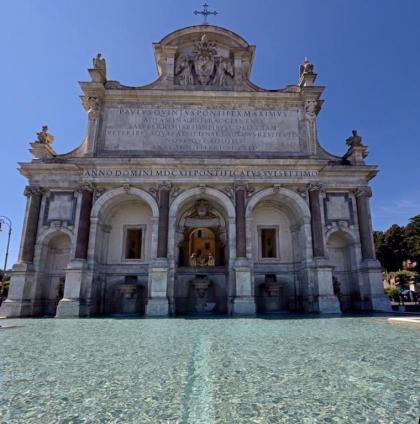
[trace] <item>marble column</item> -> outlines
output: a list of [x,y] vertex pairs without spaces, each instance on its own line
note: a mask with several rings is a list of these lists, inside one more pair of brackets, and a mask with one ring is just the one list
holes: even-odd
[[355,193],[356,199],[359,232],[361,247],[362,261],[359,268],[359,272],[362,279],[362,293],[366,293],[362,298],[362,309],[389,312],[391,311],[391,305],[388,297],[384,294],[384,290],[380,263],[376,259],[372,230],[369,202],[369,198],[372,195],[370,187],[364,186],[358,188]]
[[168,233],[169,211],[170,186],[164,185],[159,188],[159,213],[158,230],[157,253],[157,258],[167,258],[168,250]]
[[11,277],[10,286],[7,299],[1,304],[0,311],[0,316],[11,317],[24,317],[34,315],[33,298],[33,291],[36,281],[36,275],[34,261],[35,247],[37,236],[43,189],[29,186],[25,189],[25,196],[28,196],[19,260],[13,267],[13,272]]
[[88,268],[87,259],[90,229],[90,218],[93,200],[93,188],[89,184],[81,187],[81,200],[74,258],[67,264],[64,292],[64,296],[60,301],[57,307],[56,317],[77,317],[89,315],[90,301],[89,297],[81,298],[83,292],[88,293],[88,284],[92,284],[86,276]]
[[317,282],[318,296],[318,311],[322,313],[339,313],[340,309],[338,300],[333,291],[332,275],[333,269],[327,262],[325,255],[323,225],[321,215],[320,198],[320,194],[322,186],[319,184],[308,184],[309,199],[309,203],[311,214],[311,222],[312,244],[314,263],[314,277]]
[[30,187],[30,186],[25,189],[25,194],[28,198],[28,205],[25,226],[23,237],[20,261],[26,263],[32,263],[34,258],[35,246],[37,236],[39,219],[42,197],[42,189],[35,187]]
[[245,209],[246,187],[241,184],[235,187],[236,238],[236,260],[234,264],[235,278],[235,296],[233,302],[232,313],[238,315],[254,315],[256,310],[253,285],[252,280],[252,266],[251,262],[246,256],[246,223],[245,216],[246,208]]
[[311,227],[312,237],[313,257],[325,257],[324,243],[324,239],[322,223],[321,215],[320,200],[320,193],[321,185],[313,184],[308,185],[309,196],[309,200],[311,215]]
[[240,186],[235,190],[236,214],[236,255],[238,258],[242,258],[246,257],[246,233],[245,210],[245,186]]
[[376,260],[372,232],[370,215],[369,208],[369,198],[372,195],[370,187],[359,187],[356,192],[356,198],[358,221],[359,227],[359,231],[361,246],[362,258]]
[[81,193],[81,205],[80,209],[79,222],[77,234],[75,254],[75,258],[80,259],[87,259],[87,255],[89,239],[90,227],[90,218],[92,206],[93,196],[93,190],[84,188]]
[[163,184],[159,187],[158,194],[158,203],[159,208],[158,227],[157,254],[156,259],[152,260],[149,267],[149,297],[146,309],[146,316],[167,316],[169,312],[168,292],[168,275],[169,271],[168,252],[169,209],[171,186],[170,184]]

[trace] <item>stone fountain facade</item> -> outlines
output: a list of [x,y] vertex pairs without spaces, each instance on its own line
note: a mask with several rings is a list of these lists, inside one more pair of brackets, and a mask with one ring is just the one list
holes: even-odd
[[19,260],[14,267],[9,296],[1,307],[0,315],[12,317],[50,315],[61,317],[90,316],[118,313],[163,316],[194,312],[240,315],[260,312],[282,312],[286,311],[338,313],[341,307],[336,294],[338,283],[341,302],[349,310],[389,310],[389,301],[384,297],[379,264],[375,259],[369,203],[369,182],[377,173],[377,167],[364,163],[368,150],[355,130],[347,140],[348,150],[343,156],[334,156],[321,148],[317,134],[317,117],[323,104],[321,97],[324,87],[315,84],[314,66],[306,58],[297,75],[297,82],[277,90],[266,90],[249,81],[255,48],[238,35],[226,29],[210,25],[183,28],[168,35],[154,45],[158,79],[147,86],[130,87],[108,79],[105,60],[98,54],[89,70],[90,81],[80,83],[82,104],[87,114],[87,134],[81,145],[69,153],[59,154],[52,148],[53,138],[45,126],[31,145],[32,162],[20,164],[20,172],[28,179],[26,211]]

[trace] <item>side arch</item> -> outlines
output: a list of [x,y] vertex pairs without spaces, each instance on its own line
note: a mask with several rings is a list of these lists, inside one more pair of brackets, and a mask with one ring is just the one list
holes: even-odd
[[359,283],[359,279],[357,273],[357,263],[358,261],[356,251],[357,242],[353,234],[345,228],[335,228],[327,233],[326,242],[328,260],[333,269],[332,273],[333,277],[333,283],[334,293],[338,298],[342,312],[361,309],[362,303],[361,295],[363,291]]
[[308,206],[301,196],[294,192],[288,189],[284,188],[268,188],[257,192],[252,196],[248,202],[246,209],[246,218],[251,218],[254,207],[261,201],[268,197],[272,197],[280,202],[284,203],[295,213],[303,218],[305,224],[310,222],[311,218],[311,214]]
[[128,196],[137,197],[141,199],[146,202],[151,209],[153,218],[158,218],[159,214],[159,210],[158,205],[155,199],[152,195],[145,191],[141,189],[135,187],[131,187],[127,190],[121,187],[119,187],[108,191],[98,198],[94,204],[92,210],[91,214],[91,218],[98,218],[102,211],[106,209],[109,205],[115,202],[120,196],[122,200]]

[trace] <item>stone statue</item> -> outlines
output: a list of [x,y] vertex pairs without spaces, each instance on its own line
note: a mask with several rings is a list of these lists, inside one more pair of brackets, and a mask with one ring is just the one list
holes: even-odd
[[189,59],[185,56],[180,56],[176,62],[175,69],[175,74],[178,84],[183,86],[194,85],[194,78],[192,73],[191,66]]
[[346,139],[346,143],[350,148],[355,147],[364,147],[361,136],[360,137],[357,133],[357,130],[352,130],[352,136]]
[[304,62],[301,66],[300,64],[300,75],[301,77],[304,75],[313,75],[314,73],[314,65],[310,63],[307,57],[305,57]]
[[222,87],[229,85],[229,80],[234,77],[234,73],[232,61],[226,58],[220,58],[217,64],[216,72],[214,80],[214,85],[216,85]]
[[195,205],[195,213],[198,217],[203,218],[208,217],[209,215],[209,203],[207,200],[201,199],[197,201]]
[[106,75],[106,62],[104,58],[101,58],[101,53],[98,53],[96,57],[92,59],[93,63],[93,68],[98,70],[103,71],[104,75]]
[[41,131],[37,133],[37,141],[36,139],[35,143],[50,145],[53,142],[54,138],[55,137],[48,133],[48,126],[46,125],[44,126],[42,126],[42,131]]
[[95,97],[89,97],[88,100],[88,114],[89,120],[94,120],[98,118],[100,110],[100,104],[99,100]]
[[307,119],[311,120],[315,119],[317,110],[318,110],[318,103],[316,99],[307,99],[305,102],[305,114]]
[[212,267],[216,266],[215,265],[215,260],[214,256],[210,253],[209,253],[207,262],[207,266]]
[[195,253],[192,253],[190,257],[190,266],[193,267],[197,267],[197,257]]

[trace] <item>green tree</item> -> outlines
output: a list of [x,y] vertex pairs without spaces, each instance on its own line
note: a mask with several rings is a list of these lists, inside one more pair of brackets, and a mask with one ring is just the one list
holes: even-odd
[[405,240],[407,248],[408,257],[413,261],[417,262],[417,271],[420,271],[420,214],[411,218],[409,224],[405,228]]
[[387,230],[383,232],[375,232],[374,237],[376,249],[376,253],[378,258],[385,270],[389,272],[401,269],[403,260],[407,259],[407,251],[405,237],[405,231],[404,227],[400,227],[396,223]]
[[409,219],[409,223],[406,227],[401,227],[395,224],[385,231],[374,231],[374,238],[376,255],[384,269],[388,272],[395,272],[402,269],[403,261],[409,259],[417,263],[416,271],[420,273],[420,214]]

